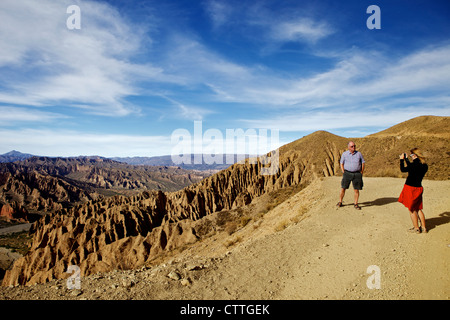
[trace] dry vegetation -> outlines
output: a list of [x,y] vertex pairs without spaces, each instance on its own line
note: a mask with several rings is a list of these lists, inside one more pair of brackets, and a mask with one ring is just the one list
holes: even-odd
[[16,252],[21,254],[22,255],[26,254],[28,252],[30,243],[31,243],[32,237],[27,233],[29,232],[19,232],[21,233],[16,233],[4,235],[0,235],[0,247],[3,247],[12,251],[12,252]]

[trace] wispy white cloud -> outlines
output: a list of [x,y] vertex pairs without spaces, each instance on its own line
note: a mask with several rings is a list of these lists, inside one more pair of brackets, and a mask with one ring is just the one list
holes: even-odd
[[[357,125],[367,129],[358,131],[371,134],[370,128],[386,127],[423,114],[450,115],[450,45],[445,45],[429,47],[394,58],[387,53],[355,49],[332,57],[337,61],[330,69],[306,77],[299,73],[292,73],[288,77],[271,69],[248,65],[243,65],[230,61],[195,40],[180,37],[181,40],[172,42],[174,50],[167,57],[166,63],[176,65],[171,71],[173,76],[183,80],[183,85],[187,87],[197,87],[206,86],[212,91],[207,97],[213,101],[247,104],[247,108],[254,108],[250,118],[241,118],[241,127],[279,129],[280,131],[349,130]],[[199,120],[209,115],[206,109],[190,109],[177,101],[181,113],[193,120]]]
[[281,108],[299,107],[308,109],[322,107],[349,106],[404,94],[420,95],[433,93],[433,100],[437,96],[448,95],[450,87],[450,46],[427,48],[400,58],[394,59],[380,53],[372,53],[361,51],[348,56],[343,56],[331,69],[305,78],[300,74],[292,75],[288,78],[270,71],[266,72],[260,70],[248,68],[245,83],[236,78],[235,86],[229,86],[225,83],[213,82],[216,87],[225,95],[231,96],[240,102],[259,104]]
[[404,94],[433,93],[437,92],[441,95],[447,95],[450,85],[450,45],[441,47],[431,47],[415,52],[403,57],[394,59],[379,53],[374,54],[362,51],[348,57],[344,57],[333,69],[319,74],[313,77],[299,80],[291,90],[291,97],[299,103],[309,104],[320,103],[332,106],[347,102],[356,104],[366,101],[372,101]]
[[215,0],[205,1],[205,11],[209,16],[214,28],[218,30],[223,27],[225,31],[229,28],[240,27],[242,31],[247,32],[248,40],[258,41],[262,41],[265,48],[268,47],[278,46],[283,43],[288,42],[314,43],[336,32],[328,22],[309,15],[303,11],[287,12],[284,10],[271,10],[266,7],[267,1],[262,1],[246,3],[241,1],[236,3]]
[[424,109],[419,107],[406,107],[401,109],[391,109],[377,108],[361,110],[356,109],[310,112],[289,113],[279,116],[274,116],[270,118],[250,119],[242,119],[241,122],[245,125],[251,128],[261,128],[276,129],[282,132],[311,132],[319,130],[324,130],[333,131],[337,129],[350,129],[360,131],[362,127],[365,133],[372,133],[376,131],[372,128],[386,127],[385,128],[410,119],[416,117],[424,115],[431,115],[450,116],[450,107],[442,107],[428,108],[424,114]]
[[0,106],[0,125],[5,126],[16,126],[17,124],[30,122],[31,123],[48,123],[57,120],[69,118],[66,115],[39,110],[27,108],[8,106]]
[[205,2],[205,9],[211,20],[214,27],[218,28],[228,23],[230,18],[234,12],[233,7],[228,3],[224,1],[214,0]]
[[138,94],[139,90],[138,81],[149,80],[165,81],[161,69],[147,64],[137,64],[130,62],[133,55],[138,54],[143,41],[152,42],[145,34],[145,29],[141,26],[126,20],[117,10],[105,3],[89,1],[77,2],[81,10],[81,29],[69,30],[66,26],[66,19],[70,16],[66,12],[67,7],[75,2],[70,0],[56,1],[44,0],[37,2],[30,0],[13,1],[7,0],[0,3],[0,68],[4,76],[0,76],[0,103],[9,103],[40,106],[45,105],[92,106],[90,112],[107,115],[126,115],[135,110],[123,101],[128,96]]
[[[393,59],[381,53],[358,52],[342,58],[332,69],[307,78],[293,79],[289,81],[280,79],[286,86],[271,88],[268,80],[265,87],[255,88],[246,87],[245,91],[235,95],[245,99],[258,97],[261,105],[266,101],[265,112],[261,112],[251,119],[241,119],[243,124],[256,128],[273,128],[282,131],[307,131],[351,128],[356,126],[367,127],[385,127],[424,114],[450,116],[450,46],[444,45],[425,48],[399,58]],[[275,84],[279,81],[272,79]]]
[[279,147],[288,141],[279,140],[277,134],[260,130],[247,129],[247,130],[232,129],[231,133],[225,130],[213,129],[204,130],[199,134],[183,129],[185,133],[181,142],[177,141],[178,135],[176,131],[173,132],[174,140],[171,135],[138,135],[116,134],[103,134],[57,129],[21,129],[17,130],[7,129],[0,129],[2,140],[0,147],[0,153],[5,153],[11,150],[16,150],[37,155],[54,156],[64,156],[97,155],[107,157],[145,156],[174,155],[194,153],[225,154],[223,153],[256,154],[266,153]]
[[177,109],[175,113],[175,117],[179,117],[185,119],[193,121],[199,121],[204,120],[205,117],[211,114],[212,114],[216,113],[212,110],[196,106],[190,106],[175,100],[169,97],[165,96],[162,95],[162,97],[174,105]]
[[107,157],[122,156],[154,156],[164,154],[170,154],[171,148],[171,143],[170,136],[141,136],[121,134],[107,134],[89,133],[77,131],[45,129],[22,129],[18,130],[0,129],[0,136],[2,137],[1,152],[7,152],[13,149],[37,155],[56,156],[98,155]]
[[[426,47],[403,56],[394,55],[390,52],[364,49],[353,46],[342,52],[333,51],[333,47],[327,46],[327,52],[322,52],[314,44],[340,31],[331,21],[321,19],[316,10],[269,10],[268,1],[239,4],[238,10],[232,8],[230,2],[206,1],[212,21],[216,21],[216,26],[223,26],[224,32],[235,26],[252,37],[263,47],[269,48],[270,53],[275,53],[287,42],[296,42],[308,45],[305,50],[313,56],[318,56],[334,63],[329,69],[306,76],[300,71],[284,72],[248,64],[244,66],[234,65],[241,70],[229,79],[224,73],[221,78],[207,77],[203,78],[218,100],[243,103],[262,107],[266,110],[276,109],[281,111],[287,109],[308,110],[322,108],[331,108],[355,106],[373,101],[392,99],[398,95],[412,94],[416,96],[423,94],[432,98],[430,93],[437,93],[437,97],[447,94],[450,82],[450,48],[448,44]],[[204,61],[208,61],[213,56],[203,56]],[[200,69],[208,63],[198,65]]]
[[313,43],[319,40],[328,36],[334,32],[329,25],[325,22],[321,21],[315,21],[309,18],[301,18],[290,21],[282,21],[277,23],[271,24],[270,29],[270,35],[272,39],[278,42],[311,42]]
[[247,67],[231,61],[222,55],[209,48],[194,37],[184,34],[173,34],[168,41],[169,43],[166,56],[161,62],[167,73],[177,80],[179,84],[184,85],[189,87],[194,84],[201,84],[208,83],[210,79],[215,79],[215,82],[232,82],[236,79],[243,81],[248,80],[251,75]]
[[431,92],[439,91],[446,92],[450,89],[450,45],[444,45],[442,46],[428,47],[391,62],[384,66],[380,66],[381,72],[375,74],[376,78],[369,82],[368,92],[389,94],[393,94],[422,91],[427,90]]

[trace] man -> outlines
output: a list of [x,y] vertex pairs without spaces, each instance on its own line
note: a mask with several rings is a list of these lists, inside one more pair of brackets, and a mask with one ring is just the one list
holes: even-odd
[[338,207],[342,207],[342,202],[346,191],[349,187],[351,181],[354,189],[354,209],[360,210],[361,208],[358,204],[359,194],[359,190],[362,190],[363,186],[362,174],[363,174],[365,167],[365,162],[363,157],[361,153],[356,150],[356,144],[351,140],[348,144],[348,150],[343,153],[340,160],[341,171],[343,172],[343,176],[341,182],[340,200],[337,205]]

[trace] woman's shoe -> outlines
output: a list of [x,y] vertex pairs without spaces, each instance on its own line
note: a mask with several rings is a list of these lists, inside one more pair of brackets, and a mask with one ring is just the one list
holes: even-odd
[[421,233],[420,229],[417,229],[413,227],[413,228],[408,229],[407,231],[413,233],[419,234]]

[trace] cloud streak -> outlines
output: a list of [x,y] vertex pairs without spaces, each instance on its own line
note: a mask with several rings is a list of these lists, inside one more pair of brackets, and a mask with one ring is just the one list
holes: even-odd
[[162,155],[158,152],[168,152],[166,154],[170,154],[171,148],[170,136],[166,136],[154,135],[144,136],[121,134],[101,134],[67,130],[45,129],[22,129],[18,130],[0,129],[0,135],[2,138],[1,149],[5,152],[18,149],[33,154],[51,156],[68,156],[91,155],[98,155],[107,157],[122,156],[151,156]]
[[49,123],[57,120],[70,118],[68,116],[61,114],[26,108],[19,107],[5,106],[0,106],[0,125],[5,126],[15,126],[22,123]]
[[279,5],[277,2],[277,9],[273,10],[269,9],[270,1],[261,1],[248,3],[240,1],[236,3],[214,0],[210,0],[205,3],[205,10],[209,17],[215,30],[218,31],[222,28],[225,30],[238,27],[242,30],[247,30],[250,41],[255,41],[254,33],[259,34],[258,41],[276,42],[278,44],[286,42],[300,42],[313,43],[334,33],[334,31],[326,21],[315,18],[301,11],[294,11],[278,10]]
[[174,44],[177,53],[169,56],[171,63],[177,63],[177,68],[172,70],[173,75],[183,80],[186,86],[204,84],[212,90],[217,101],[224,101],[263,105],[268,108],[287,109],[300,107],[307,110],[322,107],[350,106],[404,94],[410,94],[428,92],[436,92],[447,97],[450,80],[450,46],[430,47],[393,60],[380,52],[356,51],[342,56],[330,69],[304,78],[301,73],[293,74],[288,77],[271,69],[240,65],[229,61],[217,54],[210,51],[199,43],[194,41],[188,46],[181,44]]
[[144,39],[151,42],[145,35],[145,29],[124,19],[115,8],[103,3],[84,1],[79,3],[82,15],[81,30],[69,30],[66,26],[66,20],[69,16],[65,10],[73,1],[57,1],[43,0],[38,3],[29,0],[17,1],[6,0],[0,3],[0,69],[3,75],[14,75],[8,79],[0,76],[0,103],[10,103],[35,106],[58,105],[73,107],[91,105],[90,113],[114,116],[122,116],[133,112],[135,108],[131,108],[124,101],[126,97],[139,94],[138,80],[153,80],[164,81],[161,69],[147,64],[137,64],[130,62],[132,57],[138,53]]
[[[387,128],[400,122],[408,120],[412,118],[424,115],[424,109],[420,107],[411,106],[400,109],[369,108],[362,110],[355,109],[338,111],[323,111],[290,113],[279,116],[274,116],[269,118],[251,119],[241,119],[240,121],[246,126],[253,128],[260,128],[277,129],[281,132],[311,132],[319,130],[323,130],[332,131],[340,129],[350,129],[367,134],[376,132],[381,127]],[[439,115],[450,116],[450,109],[443,107],[432,107],[427,110],[426,115]]]
[[291,21],[281,22],[277,24],[271,25],[271,36],[274,40],[282,42],[291,41],[296,42],[300,41],[313,42],[313,43],[333,33],[333,32],[326,22],[317,22],[311,19],[307,18],[301,18]]

